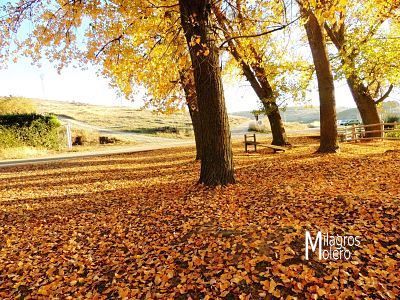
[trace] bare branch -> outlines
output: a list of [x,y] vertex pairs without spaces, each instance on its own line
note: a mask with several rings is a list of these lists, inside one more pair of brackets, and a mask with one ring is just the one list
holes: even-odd
[[394,86],[395,85],[391,84],[385,94],[379,99],[375,101],[375,104],[378,104],[382,102],[388,98],[394,87]]
[[219,47],[220,48],[222,48],[224,45],[233,40],[245,38],[251,38],[258,37],[270,34],[274,32],[282,30],[294,23],[300,19],[300,16],[288,23],[267,31],[255,34],[245,35],[233,36],[225,40]]
[[95,55],[96,58],[110,45],[116,42],[119,42],[123,36],[123,34],[121,34],[121,35],[113,39],[108,41],[107,43],[103,45]]

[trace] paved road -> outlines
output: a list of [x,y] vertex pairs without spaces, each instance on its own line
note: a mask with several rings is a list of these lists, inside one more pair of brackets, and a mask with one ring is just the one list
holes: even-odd
[[[98,131],[100,133],[105,133],[115,135],[120,135],[125,138],[128,137],[141,143],[140,145],[124,146],[116,148],[95,151],[79,152],[70,152],[44,157],[28,159],[17,159],[0,161],[0,168],[3,167],[23,165],[36,164],[65,160],[95,156],[140,152],[184,146],[194,145],[194,140],[187,140],[168,138],[154,137],[141,134],[122,131],[118,131],[102,128],[78,121],[68,119],[69,122],[78,126]],[[243,135],[248,132],[248,121],[232,129],[232,138],[237,139],[242,139]],[[288,134],[305,135],[318,134],[320,129],[308,129],[306,130],[297,130],[289,131]],[[269,132],[264,134],[256,134],[263,138],[269,138],[272,136]]]
[[134,141],[140,143],[137,145],[114,147],[100,150],[81,152],[70,152],[53,155],[47,157],[43,157],[27,159],[17,159],[0,161],[0,168],[2,167],[22,165],[42,163],[88,157],[105,155],[140,152],[183,146],[194,145],[194,141],[181,139],[167,138],[146,135],[138,133],[114,130],[100,127],[76,120],[60,116],[59,119],[64,123],[68,122],[73,126],[75,125],[84,128],[96,131],[100,134],[106,134],[115,136],[119,136],[124,140]]

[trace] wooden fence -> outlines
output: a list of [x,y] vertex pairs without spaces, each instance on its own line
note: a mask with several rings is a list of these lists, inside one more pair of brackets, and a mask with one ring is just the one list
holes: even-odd
[[395,122],[393,123],[384,123],[364,125],[355,125],[338,128],[338,132],[339,138],[341,142],[347,142],[365,140],[381,139],[394,140],[400,140],[400,124]]

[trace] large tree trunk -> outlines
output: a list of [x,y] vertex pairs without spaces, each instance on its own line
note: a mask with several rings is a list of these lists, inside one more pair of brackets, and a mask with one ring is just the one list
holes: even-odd
[[195,86],[193,71],[191,70],[180,71],[180,81],[184,91],[186,100],[192,123],[194,133],[196,148],[196,160],[201,160],[202,152],[201,124],[200,116],[199,113],[196,93]]
[[252,46],[252,50],[255,60],[252,64],[253,69],[264,93],[264,97],[260,99],[262,102],[268,117],[270,123],[273,139],[272,144],[280,146],[290,145],[290,144],[287,138],[282,118],[281,117],[278,105],[276,103],[274,94],[271,86],[267,78],[266,70],[262,66],[261,68],[262,59],[256,50]]
[[191,117],[194,134],[196,147],[196,160],[201,160],[202,158],[202,144],[201,123],[199,112],[189,105],[188,106],[189,112]]
[[267,111],[268,108],[269,112],[267,114],[270,124],[273,138],[272,145],[283,146],[289,146],[290,144],[287,138],[282,118],[281,117],[278,106],[275,102],[271,102],[266,108],[264,103],[264,106]]
[[[282,119],[280,114],[279,109],[275,101],[269,101],[272,96],[272,89],[267,89],[262,86],[253,71],[251,67],[245,62],[241,59],[240,63],[244,74],[246,78],[249,82],[256,94],[259,98],[263,105],[270,124],[273,138],[272,144],[279,146],[286,146],[290,144],[287,138]],[[238,57],[235,54],[234,57]]]
[[[376,103],[384,100],[390,93],[392,88],[389,88],[388,93],[376,102],[369,92],[367,87],[363,83],[361,79],[356,75],[356,71],[353,71],[350,75],[346,74],[346,80],[353,97],[361,116],[364,125],[378,124],[381,122]],[[345,51],[345,24],[344,22],[335,30],[326,24],[324,26],[331,40],[337,49],[341,58],[342,67],[346,66],[346,62],[350,65],[353,70],[356,68],[354,61],[354,55],[344,55]],[[380,126],[366,127],[367,137],[381,137],[381,132],[367,132],[370,131],[375,131],[380,130]]]
[[[359,111],[364,125],[378,124],[381,122],[377,107],[373,98],[369,94],[365,86],[361,84],[357,84],[358,80],[355,78],[350,76],[347,78],[347,82],[355,102]],[[381,137],[382,133],[380,131],[382,126],[378,125],[376,126],[366,127],[366,137]]]
[[274,98],[273,92],[266,75],[265,69],[260,65],[261,59],[256,50],[252,46],[252,52],[254,56],[251,59],[253,63],[246,62],[240,50],[241,45],[238,41],[229,40],[231,38],[232,30],[226,22],[226,18],[218,7],[219,6],[214,6],[215,15],[219,24],[223,29],[225,37],[228,39],[229,51],[241,67],[244,75],[251,85],[253,89],[263,105],[270,124],[273,138],[272,144],[280,146],[290,145],[290,144],[287,138],[284,126],[279,109]]
[[199,182],[209,186],[224,185],[235,182],[233,165],[231,141],[228,118],[224,98],[219,63],[219,56],[210,22],[209,16],[211,5],[210,0],[200,0],[196,1],[188,0],[180,0],[179,3],[181,15],[181,22],[184,30],[190,53],[194,74],[199,114],[201,122],[202,140],[202,154],[200,178]]
[[311,11],[307,11],[308,19],[305,25],[308,39],[311,50],[316,72],[318,84],[320,105],[320,146],[318,151],[322,153],[331,153],[336,152],[338,148],[337,137],[337,131],[336,108],[334,89],[334,82],[331,68],[328,56],[323,28],[319,23],[315,15]]

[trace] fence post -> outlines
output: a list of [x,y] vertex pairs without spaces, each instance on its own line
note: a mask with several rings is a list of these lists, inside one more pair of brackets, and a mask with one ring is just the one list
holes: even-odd
[[355,141],[356,139],[356,134],[355,125],[352,125],[352,140]]
[[384,123],[381,123],[381,135],[382,141],[384,139],[385,135],[385,130]]
[[66,126],[66,130],[67,142],[67,146],[68,150],[71,150],[72,148],[72,137],[71,128],[71,124],[68,122]]

